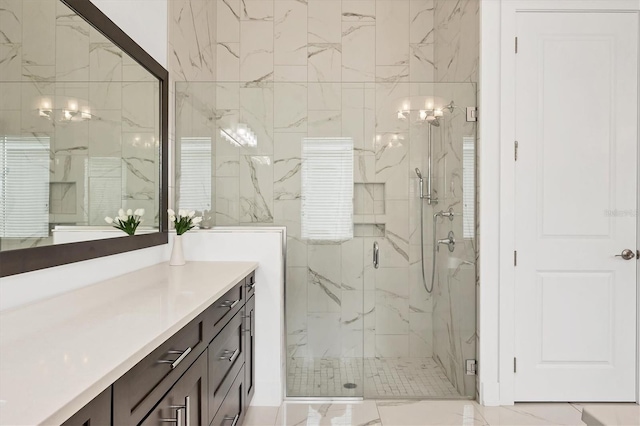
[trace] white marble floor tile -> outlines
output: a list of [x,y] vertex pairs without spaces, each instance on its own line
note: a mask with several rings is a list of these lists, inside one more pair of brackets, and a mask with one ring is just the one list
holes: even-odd
[[302,425],[311,425],[318,426],[327,425],[338,426],[365,425],[369,426],[382,425],[375,401],[363,401],[352,403],[331,403],[321,404],[289,403],[285,402],[281,407],[278,413],[278,417],[275,424],[279,426]]
[[581,412],[569,403],[519,403],[513,406],[491,407],[480,407],[480,411],[483,417],[493,426],[508,425],[512,426],[529,425],[582,425],[581,416]]
[[582,404],[572,404],[574,408],[578,409],[582,412],[581,416],[581,420],[589,426],[604,425],[640,425],[640,406],[634,403],[584,403]]
[[250,407],[244,420],[243,426],[271,426],[275,425],[278,413],[280,407]]
[[377,401],[378,408],[383,425],[396,426],[441,425],[489,425],[480,413],[479,406],[475,401],[410,401],[394,400],[392,401]]

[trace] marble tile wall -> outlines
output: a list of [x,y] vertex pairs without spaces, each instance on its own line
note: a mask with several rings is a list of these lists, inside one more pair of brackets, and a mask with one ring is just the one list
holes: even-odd
[[[215,185],[216,169],[216,140],[212,137],[215,120],[215,110],[214,105],[216,86],[212,84],[199,86],[201,91],[195,91],[190,99],[183,98],[188,91],[176,93],[176,82],[214,82],[217,78],[217,45],[218,7],[216,0],[173,0],[168,2],[168,42],[169,98],[169,128],[170,164],[170,176],[175,177],[169,181],[169,200],[175,200],[177,205],[180,199],[181,163],[180,139],[183,137],[211,139],[211,184],[200,187],[200,197],[208,200],[209,209],[203,212],[205,225],[211,225],[215,214],[217,197]],[[195,207],[185,206],[190,209]],[[233,189],[229,187],[225,191]]]
[[[464,107],[476,105],[476,88],[470,85],[439,85],[436,91],[437,98],[454,100],[459,107],[446,116],[442,126],[438,131],[439,141],[434,152],[437,159],[436,173],[440,181],[438,186],[440,202],[436,209],[446,210],[451,208],[458,214],[453,221],[439,219],[436,238],[445,238],[449,230],[453,230],[458,240],[456,251],[450,254],[443,246],[440,250],[436,269],[437,276],[433,302],[433,342],[434,358],[444,369],[448,377],[461,394],[472,396],[476,393],[476,377],[464,375],[464,363],[466,359],[475,359],[478,340],[476,314],[476,292],[477,238],[463,238],[463,200],[462,179],[465,171],[462,165],[462,142],[464,136],[476,136],[476,123],[466,123]],[[435,0],[434,6],[435,38],[434,49],[436,61],[436,80],[440,82],[478,82],[479,38],[478,0],[452,2],[445,0]]]
[[[181,137],[210,135],[215,146],[212,160],[215,213],[211,215],[210,225],[286,225],[288,230],[287,279],[287,348],[289,357],[433,357],[433,300],[423,287],[421,267],[420,204],[414,167],[426,170],[426,126],[416,123],[418,109],[434,102],[437,67],[435,55],[435,0],[217,0],[215,35],[215,83],[186,82],[176,85],[177,151]],[[352,137],[354,144],[354,203],[359,210],[352,241],[318,243],[302,240],[300,231],[301,187],[301,140],[306,137],[339,137]],[[247,125],[257,135],[257,146],[236,146],[220,135],[220,129],[234,129],[241,123]],[[375,270],[371,262],[374,240],[380,245],[381,267]],[[430,212],[425,208],[425,236],[431,236]],[[415,109],[408,118],[397,118],[400,109]],[[430,279],[431,265],[427,261],[424,274]]]
[[[52,194],[66,197],[57,201],[67,204],[63,209],[58,202],[50,215],[50,223],[61,224],[104,225],[104,215],[114,215],[118,208],[146,208],[147,224],[151,225],[157,217],[158,148],[159,118],[153,111],[158,111],[158,85],[151,76],[129,57],[60,1],[42,0],[5,0],[0,10],[0,134],[40,141],[51,151],[50,182],[55,183]],[[63,119],[63,109],[74,110],[78,113],[71,121]],[[39,108],[52,109],[50,120],[39,113]],[[59,193],[60,188],[73,188],[73,192]],[[79,119],[82,112],[90,114],[90,119]]]

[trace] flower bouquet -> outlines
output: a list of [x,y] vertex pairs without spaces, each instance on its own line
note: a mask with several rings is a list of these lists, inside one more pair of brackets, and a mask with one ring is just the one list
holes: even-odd
[[169,221],[173,223],[177,234],[174,240],[172,252],[169,264],[173,266],[177,266],[184,265],[186,262],[184,258],[182,243],[182,235],[196,226],[202,221],[202,217],[195,217],[195,211],[188,212],[185,210],[179,210],[177,215],[172,209],[168,209]]
[[144,209],[137,209],[133,211],[129,208],[125,213],[124,209],[120,209],[117,217],[113,218],[109,217],[105,217],[105,221],[109,224],[116,228],[121,230],[130,236],[134,235],[137,228],[142,221],[142,217],[144,214]]

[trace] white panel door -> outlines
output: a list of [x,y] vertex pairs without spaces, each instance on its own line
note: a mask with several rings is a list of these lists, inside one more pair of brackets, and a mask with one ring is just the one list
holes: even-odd
[[636,376],[636,302],[637,280],[636,259],[626,260],[614,256],[624,249],[637,250],[636,214],[638,191],[638,14],[628,13],[521,12],[517,21],[518,50],[516,57],[516,135],[518,142],[518,157],[516,163],[516,233],[517,265],[515,269],[515,350],[516,356],[515,401],[634,401]]

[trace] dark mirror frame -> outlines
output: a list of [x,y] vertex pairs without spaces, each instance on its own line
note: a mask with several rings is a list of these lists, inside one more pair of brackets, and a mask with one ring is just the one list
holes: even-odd
[[91,25],[103,34],[160,81],[160,135],[161,139],[159,161],[160,172],[159,211],[159,232],[133,236],[127,236],[105,239],[5,251],[0,253],[0,277],[8,276],[126,252],[168,243],[168,156],[168,90],[169,86],[168,71],[154,59],[93,4],[87,0],[57,0],[63,2]]

